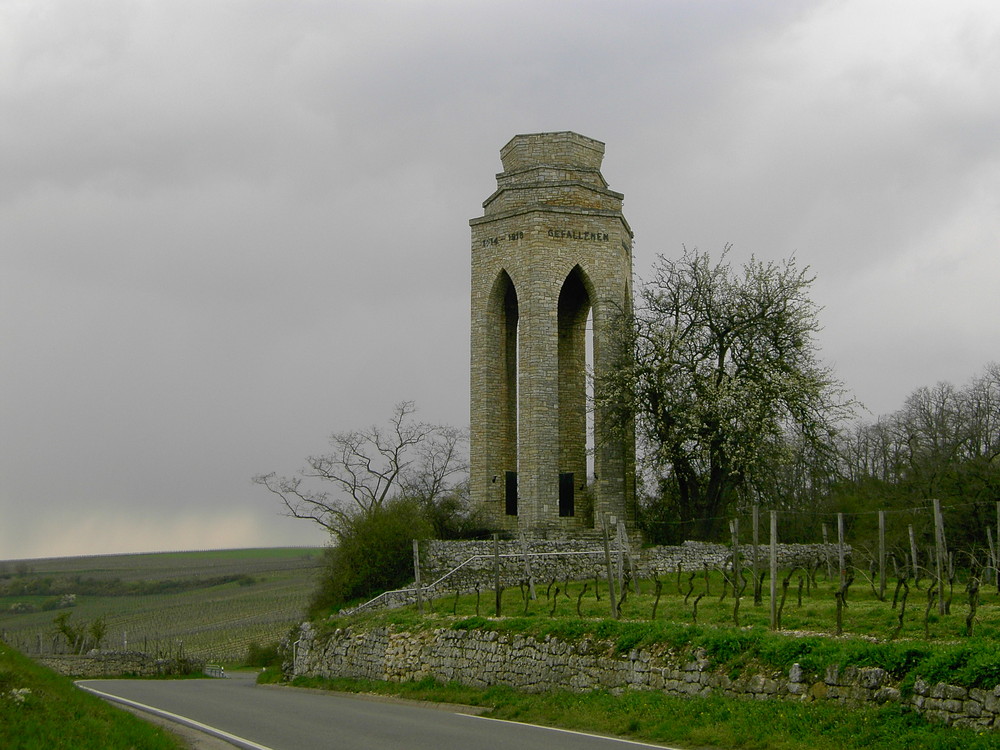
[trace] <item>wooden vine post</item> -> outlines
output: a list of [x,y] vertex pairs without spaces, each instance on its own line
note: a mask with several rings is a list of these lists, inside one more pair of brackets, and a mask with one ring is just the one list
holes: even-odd
[[991,576],[995,576],[999,573],[996,568],[996,552],[991,526],[986,527],[989,552],[988,564],[984,573],[983,583],[989,583]]
[[530,562],[530,557],[527,543],[525,535],[522,529],[519,536],[520,540],[520,545],[522,550],[523,564],[526,580],[527,579],[530,598],[533,601],[537,599]]
[[946,610],[946,605],[944,593],[944,583],[946,560],[946,545],[944,533],[943,518],[941,514],[940,500],[934,498],[933,503],[935,538],[936,568],[936,578],[939,595],[938,600],[939,614],[944,615]]
[[824,554],[827,570],[827,580],[832,579],[832,565],[829,547],[828,532],[826,523],[822,523],[822,534],[824,550]]
[[612,562],[610,550],[608,523],[608,518],[605,516],[603,520],[602,531],[603,541],[605,557],[610,604],[612,617],[615,619],[619,619],[619,614],[617,602]]
[[624,562],[622,550],[617,535],[617,517],[614,515],[610,515],[607,520],[609,540],[610,545],[611,533],[615,533],[614,563],[615,561],[615,573],[617,584],[616,592],[619,598],[619,607],[624,581]]
[[761,585],[759,573],[759,504],[754,504],[752,510],[752,567],[754,586],[754,605],[758,606],[762,604],[762,598]]
[[915,585],[918,585],[920,576],[919,574],[918,555],[914,529],[912,524],[908,524],[908,531],[910,544],[911,558],[913,577]]
[[731,535],[732,547],[733,579],[734,607],[733,617],[735,626],[739,627],[739,611],[742,587],[741,585],[742,575],[740,560],[739,533],[739,524],[738,519],[730,519],[729,526]]
[[500,618],[501,612],[501,603],[502,595],[500,569],[499,536],[496,532],[493,536],[494,548],[494,574],[495,596],[495,616]]
[[777,625],[777,512],[771,509],[770,514],[770,577],[770,626],[772,630],[776,629]]
[[423,600],[420,573],[419,550],[419,543],[417,539],[413,539],[412,542],[416,595],[418,610],[419,614],[423,615]]
[[617,525],[617,536],[620,549],[624,551],[625,558],[627,562],[629,574],[631,580],[633,591],[637,594],[641,593],[638,577],[625,525],[623,521],[618,520]]
[[842,512],[838,512],[837,516],[838,530],[838,555],[839,577],[839,582],[842,587],[845,582],[846,578],[845,548],[844,550],[844,516]]
[[879,536],[879,601],[885,601],[886,577],[886,571],[885,516],[885,510],[878,510]]

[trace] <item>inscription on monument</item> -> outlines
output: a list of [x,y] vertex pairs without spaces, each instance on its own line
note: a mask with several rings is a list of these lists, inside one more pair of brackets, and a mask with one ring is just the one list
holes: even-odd
[[499,235],[482,239],[482,247],[497,246],[505,242],[511,242],[523,239],[524,235],[523,231],[509,232],[505,235]]
[[[609,242],[609,233],[584,231],[569,229],[547,229],[547,237],[555,239],[568,239],[586,241]],[[524,238],[524,231],[518,231],[484,238],[480,241],[482,247],[495,247],[507,242],[515,242]]]
[[605,242],[609,241],[609,233],[558,229],[549,229],[547,233],[547,237],[562,239],[587,240]]

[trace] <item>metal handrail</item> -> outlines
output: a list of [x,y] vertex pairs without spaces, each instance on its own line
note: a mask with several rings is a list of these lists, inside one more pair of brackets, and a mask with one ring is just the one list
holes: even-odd
[[[354,614],[374,606],[383,599],[401,595],[411,594],[415,597],[418,589],[415,587],[384,592],[368,601],[348,610],[341,610],[341,614]],[[426,591],[435,588],[458,572],[467,565],[475,561],[484,559],[488,560],[497,557],[492,554],[478,554],[470,557],[451,570],[428,585],[420,587],[419,591]],[[537,557],[596,555],[603,554],[603,550],[586,550],[582,551],[550,552],[528,552],[528,556]],[[505,559],[519,559],[524,557],[524,553],[503,553],[498,556]]]

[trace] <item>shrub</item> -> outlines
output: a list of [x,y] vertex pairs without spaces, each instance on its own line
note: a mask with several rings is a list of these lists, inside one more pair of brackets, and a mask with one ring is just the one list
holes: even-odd
[[1000,646],[991,643],[981,645],[970,654],[961,675],[964,683],[974,687],[985,688],[993,688],[1000,683]]
[[281,658],[278,644],[274,643],[262,646],[257,643],[251,643],[247,648],[247,653],[245,659],[246,666],[260,668],[281,667]]
[[330,609],[339,608],[352,601],[370,597],[383,591],[395,589],[413,580],[412,540],[427,538],[433,535],[433,528],[417,501],[398,499],[349,518],[335,545],[325,551],[325,564],[318,589],[310,608],[310,615],[316,616]]

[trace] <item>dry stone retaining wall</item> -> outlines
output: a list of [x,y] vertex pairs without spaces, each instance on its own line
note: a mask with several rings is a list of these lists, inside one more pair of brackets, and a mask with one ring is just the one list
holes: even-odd
[[137,652],[95,652],[83,655],[32,655],[34,660],[60,674],[83,678],[96,678],[125,676],[148,677],[190,674],[202,671],[205,662],[199,660],[183,658],[164,659]]
[[344,677],[401,682],[430,678],[481,687],[500,684],[531,692],[558,690],[655,690],[677,696],[708,696],[713,694],[756,699],[787,700],[827,700],[849,705],[901,703],[932,719],[960,726],[993,728],[1000,713],[1000,685],[992,690],[970,689],[942,683],[932,685],[917,679],[911,694],[905,695],[883,669],[872,667],[830,667],[823,676],[807,675],[796,663],[788,672],[745,674],[735,678],[714,670],[702,651],[686,659],[663,647],[640,648],[620,655],[610,641],[588,639],[570,643],[557,638],[502,634],[494,631],[440,629],[420,633],[398,632],[386,627],[363,631],[339,630],[322,637],[308,622],[301,627],[291,662],[285,665],[287,676]]

